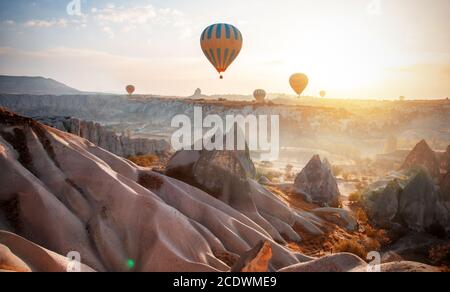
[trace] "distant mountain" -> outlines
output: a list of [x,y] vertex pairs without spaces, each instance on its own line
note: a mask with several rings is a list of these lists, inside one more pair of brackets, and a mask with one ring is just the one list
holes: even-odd
[[0,76],[0,93],[7,94],[20,94],[43,95],[64,95],[83,94],[84,92],[77,90],[57,81],[48,78],[38,77],[10,76]]

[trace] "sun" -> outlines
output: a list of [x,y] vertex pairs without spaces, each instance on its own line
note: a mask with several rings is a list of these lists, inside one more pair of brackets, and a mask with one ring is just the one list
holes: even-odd
[[383,40],[373,41],[378,36],[373,36],[371,32],[366,32],[354,27],[343,27],[341,26],[333,28],[329,26],[324,27],[320,26],[312,27],[302,39],[294,41],[292,47],[285,49],[284,53],[285,59],[284,61],[286,74],[299,71],[307,74],[310,78],[310,87],[325,88],[334,91],[344,91],[359,90],[372,87],[383,79],[383,74],[387,66],[392,58],[382,52],[387,52],[392,53]]

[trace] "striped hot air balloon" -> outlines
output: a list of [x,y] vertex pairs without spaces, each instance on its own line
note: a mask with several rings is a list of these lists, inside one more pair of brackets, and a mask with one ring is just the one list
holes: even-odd
[[233,62],[239,54],[242,48],[243,40],[241,32],[234,26],[229,24],[219,23],[220,24],[215,24],[208,27],[204,30],[201,36],[201,49],[207,58],[220,74],[221,80],[223,77],[221,73],[225,72],[227,69]]
[[260,89],[256,89],[253,94],[255,99],[258,103],[263,103],[265,101],[266,93],[264,90]]

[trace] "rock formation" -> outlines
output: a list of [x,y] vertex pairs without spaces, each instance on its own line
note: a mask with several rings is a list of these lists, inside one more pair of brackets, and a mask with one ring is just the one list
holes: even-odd
[[402,189],[397,181],[398,180],[393,180],[384,188],[380,188],[369,195],[363,196],[363,203],[368,213],[369,218],[371,218],[372,222],[378,226],[387,228],[390,227],[398,211],[398,201],[400,193]]
[[355,268],[362,267],[366,267],[367,265],[363,260],[356,256],[352,254],[347,253],[343,253],[338,255],[331,255],[318,259],[304,263],[300,263],[280,270],[280,272],[348,272]]
[[[23,237],[37,245],[63,256],[72,251],[77,251],[81,254],[84,264],[98,271],[229,271],[231,266],[221,259],[223,255],[233,258],[249,250],[262,240],[270,242],[273,252],[272,265],[276,270],[309,258],[292,252],[275,242],[266,229],[237,210],[196,188],[157,173],[140,168],[80,138],[42,125],[31,120],[0,110],[0,186],[0,228]],[[259,194],[262,206],[271,199],[264,200],[264,194]],[[16,241],[4,245],[14,251]],[[132,269],[125,264],[131,259],[136,263]]]
[[426,168],[432,177],[436,179],[440,177],[440,166],[437,158],[435,153],[429,146],[425,140],[423,140],[417,144],[407,157],[401,168],[402,170],[407,169],[413,168],[418,166]]
[[[0,271],[11,272],[66,272],[70,266],[69,259],[65,256],[59,255],[47,249],[41,247],[15,234],[5,231],[0,231]],[[86,272],[93,272],[94,270],[87,266],[81,263],[79,267],[75,267],[75,271]]]
[[[441,272],[441,269],[428,265],[415,262],[407,261],[398,261],[394,262],[385,263],[381,264],[379,270],[384,273],[395,272],[400,271],[406,273],[430,273]],[[358,267],[351,270],[350,272],[368,272],[367,266],[362,265]]]
[[450,172],[449,171],[443,178],[440,185],[444,200],[448,202],[450,202]]
[[449,174],[450,172],[450,145],[449,145],[446,151],[441,157],[440,167],[443,173],[445,174]]
[[261,242],[254,247],[254,248],[243,254],[236,264],[231,268],[231,272],[269,272],[269,263],[272,257],[272,249],[270,243],[266,241],[267,242]]
[[351,213],[350,211],[342,209],[336,208],[319,208],[313,210],[312,213],[320,217],[325,219],[326,221],[331,222],[351,232],[355,232],[358,228],[358,223],[355,217]]
[[413,173],[414,173],[407,183],[400,183],[405,186],[403,188],[397,180],[390,181],[387,185],[382,185],[378,187],[376,183],[369,187],[362,196],[362,202],[372,222],[379,226],[388,228],[394,223],[399,223],[408,228],[414,231],[429,231],[434,228],[442,228],[444,231],[448,224],[448,212],[443,201],[441,192],[425,169]]
[[[280,270],[280,272],[358,272],[371,272],[375,267],[371,267],[361,259],[352,254],[342,253],[343,254],[331,255],[309,262],[297,264]],[[440,272],[438,268],[427,265],[414,262],[404,261],[399,261],[395,262],[383,263],[378,267],[381,272],[396,272],[400,271],[405,272]]]
[[133,138],[118,134],[108,130],[98,123],[80,120],[75,118],[65,117],[37,117],[36,120],[44,124],[81,137],[110,152],[123,157],[151,154],[158,154],[168,152],[171,148],[169,143],[163,140],[153,140],[142,138]]
[[448,223],[448,211],[444,205],[441,194],[438,187],[435,186],[433,180],[425,171],[421,171],[405,188],[400,194],[399,199],[399,205],[398,214],[402,220],[410,229],[418,231],[424,231],[434,226],[440,226],[445,230]]
[[267,185],[271,184],[271,181],[265,176],[261,176],[258,181],[259,183],[263,185]]
[[166,175],[178,179],[201,189],[221,201],[244,214],[264,228],[268,234],[278,242],[284,243],[289,242],[298,242],[302,239],[293,229],[294,224],[304,225],[301,216],[294,211],[285,203],[254,180],[256,176],[255,166],[250,158],[249,151],[206,151],[182,151],[176,153],[170,160],[166,168]]
[[[231,271],[231,267],[241,266],[241,270],[253,271],[268,267],[276,271],[309,262],[311,267],[321,260],[320,271],[334,271],[338,267],[345,271],[363,264],[362,260],[354,256],[343,263],[342,257],[351,257],[344,254],[338,254],[328,259],[318,260],[293,251],[278,242],[284,238],[293,237],[291,225],[301,224],[303,230],[320,230],[322,220],[309,213],[293,210],[253,180],[242,178],[238,181],[231,177],[224,179],[232,183],[241,183],[245,188],[234,196],[233,186],[223,193],[226,199],[218,200],[214,196],[186,183],[135,165],[83,139],[0,109],[0,241],[0,270],[11,271],[65,271],[69,265],[66,255],[76,250],[82,257],[81,271],[153,271],[176,272],[204,272]],[[188,163],[203,157],[198,153],[177,161]],[[247,252],[262,242],[263,246],[254,258]],[[239,254],[243,257],[245,264],[239,265]]]
[[294,187],[294,191],[300,195],[304,196],[309,201],[325,206],[332,206],[334,207],[339,205],[339,200],[340,194],[336,179],[332,173],[331,169],[327,165],[323,163],[318,155],[315,155],[295,179]]

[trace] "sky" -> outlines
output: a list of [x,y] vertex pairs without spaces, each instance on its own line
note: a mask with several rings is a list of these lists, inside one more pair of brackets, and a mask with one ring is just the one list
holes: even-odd
[[[450,1],[446,0],[231,0],[80,0],[81,15],[70,15],[66,8],[73,0],[1,0],[0,5],[0,75],[41,76],[52,78],[84,91],[123,92],[127,84],[135,84],[137,93],[184,96],[192,95],[196,88],[201,88],[205,94],[251,94],[255,88],[262,88],[271,93],[292,93],[288,81],[291,74],[299,72],[309,75],[310,84],[303,94],[317,96],[320,90],[326,90],[329,98],[390,99],[405,96],[410,99],[443,98],[450,96]],[[200,35],[207,25],[221,22],[233,24],[239,28],[244,38],[243,48],[239,56],[226,72],[224,80],[220,80],[217,73],[200,50]]]

